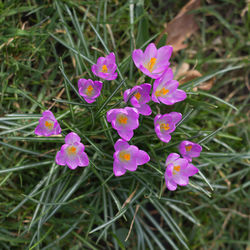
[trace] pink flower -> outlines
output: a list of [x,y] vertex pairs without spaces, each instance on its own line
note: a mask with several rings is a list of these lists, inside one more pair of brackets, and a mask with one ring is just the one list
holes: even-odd
[[92,65],[91,69],[93,73],[101,78],[108,80],[113,80],[117,78],[117,72],[115,72],[117,68],[117,66],[115,62],[115,55],[112,51],[110,54],[105,57],[99,57],[97,61],[97,64]]
[[134,50],[132,54],[132,57],[135,64],[137,68],[141,70],[144,74],[154,79],[157,79],[161,77],[164,72],[168,67],[170,65],[169,60],[171,56],[173,49],[171,46],[164,46],[158,49],[156,47],[154,43],[150,43],[147,47],[144,52],[140,49]]
[[89,165],[89,160],[87,155],[84,151],[85,147],[84,146],[80,141],[81,139],[76,133],[72,132],[65,137],[65,143],[57,153],[56,156],[56,163],[59,165],[66,165],[72,170],[77,168],[77,166],[84,167]]
[[152,111],[149,105],[147,104],[145,104],[151,100],[150,94],[151,86],[151,85],[147,83],[141,85],[133,87],[132,89],[127,89],[124,93],[124,100],[126,103],[130,99],[131,104],[136,108],[139,113],[139,114],[146,115],[151,115]]
[[139,119],[139,114],[137,110],[134,108],[126,107],[123,109],[112,109],[107,112],[107,120],[109,123],[110,121],[113,128],[116,129],[121,138],[122,138],[127,141],[129,141],[133,136],[133,130],[137,128],[138,128],[139,124],[138,117]]
[[102,82],[98,81],[93,81],[90,79],[79,79],[78,82],[78,86],[80,95],[83,96],[84,100],[88,103],[92,103],[96,101],[96,98],[100,95],[103,84]]
[[34,133],[37,135],[44,136],[58,135],[61,134],[61,128],[59,124],[55,118],[52,112],[48,110],[47,110],[42,113],[42,117],[39,119],[39,123],[35,129]]
[[182,117],[181,113],[176,112],[172,112],[167,114],[161,115],[160,114],[155,117],[154,121],[155,131],[159,139],[166,143],[167,143],[171,140],[171,136],[170,133],[171,133],[175,130],[176,126],[176,125],[182,118]]
[[192,160],[192,158],[199,157],[203,147],[198,144],[188,141],[182,141],[179,146],[179,150],[183,158],[187,159],[190,163]]
[[113,173],[114,171],[115,176],[120,176],[124,174],[127,170],[132,171],[136,171],[137,167],[137,165],[142,165],[148,162],[150,159],[149,155],[144,151],[143,150],[139,150],[138,147],[137,147],[133,145],[129,145],[125,140],[121,139],[120,139],[115,143],[114,147],[116,151],[114,154]]
[[172,191],[176,190],[177,186],[177,184],[181,186],[185,186],[188,185],[189,181],[189,177],[194,175],[195,174],[199,171],[195,166],[189,163],[187,159],[180,158],[180,155],[179,155],[175,153],[171,153],[168,157],[165,164],[166,168],[165,175],[164,174],[167,188]]
[[171,69],[169,68],[162,76],[162,77],[156,80],[155,81],[153,87],[152,100],[155,102],[159,103],[161,102],[167,105],[172,105],[177,102],[184,101],[182,100],[186,99],[186,95],[185,91],[177,89],[179,84],[177,80],[173,80],[173,73]]

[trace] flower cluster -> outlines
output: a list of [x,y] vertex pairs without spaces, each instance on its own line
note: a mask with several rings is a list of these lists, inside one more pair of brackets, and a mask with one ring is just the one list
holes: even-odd
[[[169,60],[173,50],[171,46],[164,46],[158,49],[153,42],[146,47],[145,52],[139,49],[134,50],[132,54],[132,58],[137,68],[146,75],[154,79],[153,87],[148,83],[137,85],[130,89],[125,90],[123,97],[125,104],[133,106],[109,110],[106,115],[108,121],[117,132],[121,138],[117,140],[114,146],[115,151],[114,154],[113,171],[115,176],[119,176],[124,175],[127,171],[135,171],[138,165],[143,165],[150,161],[150,157],[147,152],[141,150],[136,146],[128,143],[134,135],[134,130],[139,127],[139,115],[150,116],[152,112],[149,102],[152,101],[159,104],[171,105],[184,100],[187,96],[183,90],[178,89],[179,82],[173,79],[173,73],[171,69]],[[189,177],[197,173],[198,169],[191,163],[193,158],[199,156],[202,149],[201,145],[188,141],[182,141],[178,148],[183,158],[177,153],[170,153],[165,164],[166,168],[165,175],[166,185],[169,190],[175,190],[178,184],[182,186],[187,185],[189,181]],[[57,153],[55,160],[58,165],[66,165],[71,169],[75,169],[78,167],[84,167],[89,165],[88,155],[84,152],[85,146],[81,143],[81,139],[76,133],[72,132],[65,137],[65,143]],[[174,132],[178,124],[182,118],[182,114],[178,112],[172,112],[164,114],[157,114],[154,119],[154,129],[157,136],[162,142],[167,143],[171,140],[171,133]],[[113,52],[105,57],[99,57],[96,64],[92,65],[91,69],[94,75],[106,80],[115,80],[117,77],[115,55]],[[78,79],[78,85],[79,93],[87,103],[93,103],[100,96],[103,85],[101,81],[89,79]],[[40,119],[38,125],[35,130],[36,135],[48,136],[61,134],[61,128],[51,111],[46,110]]]

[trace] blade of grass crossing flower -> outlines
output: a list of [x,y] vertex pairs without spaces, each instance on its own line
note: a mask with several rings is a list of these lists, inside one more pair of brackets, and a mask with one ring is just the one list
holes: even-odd
[[97,116],[104,108],[111,100],[114,95],[115,95],[125,82],[125,80],[121,81],[121,82],[113,92],[102,105],[96,113],[95,117],[97,117]]

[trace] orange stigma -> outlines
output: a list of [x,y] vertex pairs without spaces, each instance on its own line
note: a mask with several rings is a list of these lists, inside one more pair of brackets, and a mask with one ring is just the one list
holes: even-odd
[[102,71],[103,73],[107,73],[108,71],[108,69],[106,65],[104,64],[102,67]]
[[149,62],[146,66],[146,67],[151,73],[153,70],[153,68],[155,64],[157,59],[153,57],[152,57]]
[[168,123],[167,124],[163,123],[160,124],[160,128],[161,130],[164,129],[166,131],[170,129],[170,127]]
[[179,172],[181,168],[179,165],[178,166],[174,166],[173,171],[174,169],[173,173],[175,176],[176,172]]
[[45,121],[45,125],[48,129],[52,129],[53,127],[53,123],[49,121]]
[[130,154],[125,152],[120,152],[119,155],[120,159],[124,161],[129,161],[130,159]]
[[91,95],[92,91],[93,91],[93,87],[90,85],[89,85],[86,90],[87,90],[87,95]]
[[160,90],[158,90],[155,92],[155,96],[158,97],[164,95],[165,95],[170,91],[164,87]]
[[186,150],[186,151],[190,152],[191,148],[192,150],[192,145],[188,145],[190,146],[185,146]]
[[69,148],[68,146],[68,154],[71,155],[75,155],[77,150],[78,149],[74,146],[70,146]]
[[141,95],[138,91],[136,94],[134,94],[135,97],[138,101],[141,97]]
[[118,122],[121,124],[127,124],[127,122],[128,118],[126,116],[122,115],[120,115],[118,119]]

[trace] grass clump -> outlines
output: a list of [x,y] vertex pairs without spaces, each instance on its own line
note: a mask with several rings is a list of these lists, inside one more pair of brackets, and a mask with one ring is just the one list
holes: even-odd
[[[196,11],[201,31],[188,42],[189,47],[175,55],[173,63],[178,66],[185,63],[195,66],[204,76],[181,85],[188,95],[186,100],[171,107],[161,106],[161,113],[175,111],[183,113],[183,120],[174,133],[174,140],[167,144],[160,142],[154,133],[152,118],[160,110],[152,104],[153,116],[143,117],[132,141],[136,145],[150,154],[151,161],[134,172],[115,179],[112,171],[114,143],[119,137],[105,119],[106,112],[115,107],[121,107],[123,99],[121,94],[127,88],[146,81],[133,66],[131,54],[134,48],[143,48],[157,37],[162,30],[165,21],[169,21],[176,15],[182,6],[170,1],[173,7],[168,10],[164,21],[157,16],[160,25],[155,25],[154,13],[161,13],[163,1],[146,3],[121,1],[89,1],[82,4],[74,1],[48,1],[42,4],[32,1],[26,3],[10,0],[1,3],[0,31],[2,35],[0,40],[1,58],[1,104],[0,133],[1,167],[0,171],[1,201],[1,215],[0,244],[3,249],[19,248],[42,249],[62,248],[79,249],[156,249],[210,249],[214,248],[245,249],[248,241],[246,219],[248,218],[249,202],[247,191],[249,187],[249,132],[246,124],[249,119],[247,105],[249,101],[248,66],[248,34],[246,30],[249,24],[248,12],[241,16],[245,1],[234,3],[227,1],[206,5]],[[54,158],[63,143],[63,137],[34,137],[34,130],[41,113],[48,108],[52,109],[62,128],[63,136],[72,131],[78,133],[85,145],[90,159],[90,167],[73,171],[55,164]],[[165,159],[169,153],[176,152],[179,142],[185,139],[194,140],[201,143],[204,149],[199,159],[194,162],[201,172],[191,179],[191,184],[173,193],[166,191],[163,175]],[[119,78],[111,84],[105,82],[101,97],[91,105],[85,104],[77,90],[77,79],[82,78],[92,78],[91,63],[113,50],[117,56]],[[215,83],[210,91],[193,91],[194,87],[216,76]]]

